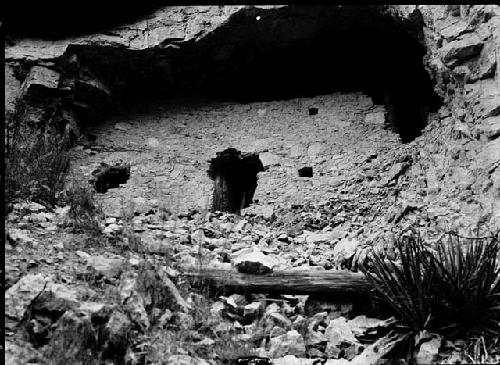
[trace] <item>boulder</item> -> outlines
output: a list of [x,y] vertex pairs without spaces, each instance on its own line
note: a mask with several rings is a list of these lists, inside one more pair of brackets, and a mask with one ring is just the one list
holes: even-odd
[[304,233],[305,239],[307,244],[312,244],[329,243],[336,240],[340,238],[342,238],[342,232],[341,232],[337,230],[333,230],[335,231],[317,232],[313,232],[305,231]]
[[282,357],[278,358],[272,360],[272,364],[275,365],[312,365],[316,363],[318,361],[315,359],[299,358],[293,355],[287,355]]
[[306,333],[305,338],[305,342],[307,346],[315,346],[327,342],[327,339],[324,333],[320,332],[321,331],[314,330],[312,326],[309,326]]
[[299,145],[293,145],[290,149],[290,150],[289,154],[291,158],[297,158],[301,157],[305,155],[306,151],[305,147],[303,145],[297,144]]
[[120,275],[124,268],[125,260],[120,257],[107,257],[100,255],[95,255],[87,258],[87,268],[96,273],[108,279],[116,278]]
[[483,134],[489,139],[494,139],[500,136],[500,116],[496,116],[492,117],[488,117],[482,121],[480,126],[478,126],[479,131]]
[[325,336],[328,342],[326,348],[325,352],[329,357],[338,358],[342,350],[343,352],[347,348],[356,345],[357,341],[349,325],[344,317],[340,317],[333,320],[331,320],[325,332]]
[[[353,358],[348,364],[353,365],[373,365],[380,364],[382,359],[386,357],[389,352],[404,338],[404,336],[398,335],[394,335],[390,334],[377,340],[376,342],[368,346],[358,355]],[[327,362],[324,364],[328,364],[328,360]],[[332,365],[337,363],[331,363]]]
[[158,139],[156,138],[150,137],[152,138],[148,138],[146,142],[146,145],[153,148],[156,148],[160,146],[160,143]]
[[109,357],[115,357],[124,356],[128,343],[129,334],[132,328],[132,323],[126,315],[118,311],[112,313],[104,327],[103,332],[104,339],[103,352]]
[[476,105],[473,105],[473,109],[474,115],[478,118],[485,118],[492,117],[500,115],[500,86],[494,85],[488,82],[485,86],[482,93],[479,97]]
[[319,142],[311,144],[308,148],[307,153],[309,157],[314,158],[320,155],[324,148],[323,144]]
[[[269,333],[269,338],[273,338],[281,336],[286,334],[287,332],[287,330],[283,328],[278,326],[274,326]],[[269,326],[265,326],[266,330],[269,330],[267,329],[271,327]]]
[[385,113],[382,111],[378,111],[380,112],[375,112],[367,113],[365,117],[365,123],[373,125],[383,126],[385,122]]
[[[253,153],[259,153],[266,152],[270,146],[274,143],[274,139],[272,138],[262,138],[264,139],[260,139],[252,141],[248,149],[248,152]],[[263,110],[258,110],[259,116],[263,116],[261,112]],[[265,111],[264,109],[264,113],[265,115]]]
[[28,274],[22,278],[5,292],[5,315],[17,320],[21,320],[23,317],[27,309],[33,301],[46,287],[49,281],[48,278],[41,274]]
[[346,238],[337,243],[333,249],[333,264],[337,266],[341,266],[350,260],[351,260],[360,244],[356,239],[350,239]]
[[6,340],[4,344],[4,354],[5,364],[14,365],[23,365],[37,363],[35,364],[40,364],[47,363],[42,354],[32,347],[32,345],[28,342],[20,344],[21,343],[16,343]]
[[47,209],[44,205],[34,202],[24,202],[22,203],[16,203],[13,208],[14,210],[19,211],[23,214],[26,214],[26,212],[39,212],[46,211]]
[[71,288],[63,284],[51,282],[47,284],[46,288],[37,298],[33,303],[33,312],[38,312],[51,313],[56,319],[67,311],[75,308],[79,306],[78,294],[78,290],[74,288]]
[[392,165],[390,169],[381,180],[380,183],[383,186],[387,185],[392,182],[396,181],[399,176],[403,175],[406,171],[411,165],[410,162],[406,161],[407,162],[397,162]]
[[367,332],[382,327],[386,327],[396,322],[393,317],[386,320],[375,318],[369,318],[364,315],[360,315],[347,322],[347,324],[351,329],[352,333],[356,336],[360,336],[365,334]]
[[429,364],[434,363],[437,359],[442,342],[442,337],[438,336],[431,339],[420,344],[416,353],[415,358],[416,364]]
[[[22,276],[22,272],[20,268],[16,265],[10,265],[6,263],[4,268],[5,272],[5,276],[4,279],[5,283],[4,290],[7,290],[15,284]],[[8,242],[7,238],[5,242]]]
[[466,31],[468,26],[467,22],[466,22],[460,18],[450,18],[453,19],[452,23],[445,26],[445,27],[441,28],[440,33],[443,38],[448,42],[449,42],[455,39],[461,35]]
[[234,308],[241,308],[247,305],[247,303],[246,299],[243,295],[237,294],[233,294],[226,299],[226,304]]
[[32,245],[36,243],[36,240],[28,235],[28,231],[15,228],[11,228],[13,229],[8,229],[6,232],[6,241],[14,246],[21,246]]
[[81,302],[75,310],[78,313],[84,314],[92,317],[96,316],[103,317],[107,317],[109,313],[107,312],[111,311],[111,306],[105,303],[89,301],[84,301],[86,302]]
[[167,365],[211,365],[206,360],[199,358],[192,357],[188,355],[171,355],[166,358],[164,364]]
[[143,328],[148,328],[150,324],[148,315],[155,307],[163,310],[167,308],[184,312],[188,311],[190,307],[181,296],[177,289],[164,270],[158,270],[147,266],[143,266],[136,271],[127,271],[122,274],[118,290],[120,302],[126,309],[131,319],[137,323]]
[[485,144],[481,151],[477,156],[477,160],[476,161],[477,165],[486,170],[489,171],[495,168],[499,164],[500,160],[500,137]]
[[281,160],[281,158],[277,155],[270,152],[264,152],[259,155],[259,159],[260,159],[264,168],[267,168],[271,166],[279,165]]
[[245,320],[253,320],[257,318],[262,312],[263,308],[263,305],[261,301],[256,301],[258,302],[253,302],[244,306],[243,318],[244,316]]
[[272,219],[274,216],[274,206],[272,205],[265,205],[261,207],[260,214],[263,218],[268,219]]
[[48,90],[52,92],[58,89],[59,81],[61,76],[58,72],[48,68],[41,66],[33,66],[30,70],[26,78],[23,83],[22,87],[23,93],[27,93],[31,97],[35,96],[42,97],[46,97]]
[[292,321],[282,314],[278,312],[272,312],[267,315],[268,320],[275,324],[277,326],[287,329],[291,329],[292,325]]
[[146,307],[149,298],[143,296],[138,278],[138,274],[133,272],[126,272],[121,277],[118,291],[121,303],[124,307],[131,319],[143,328],[148,328],[150,324]]
[[327,359],[326,362],[323,363],[323,365],[353,365],[349,360],[345,359]]
[[260,251],[256,251],[244,254],[238,257],[233,260],[233,264],[239,272],[253,274],[262,274],[269,273],[273,271],[273,267],[278,265],[279,261],[270,255],[266,255]]
[[443,46],[440,51],[441,53],[441,59],[445,65],[449,67],[453,67],[457,65],[467,59],[477,55],[480,53],[483,47],[483,43],[479,37],[474,33],[467,33],[452,41]]
[[305,344],[303,339],[301,335],[295,330],[290,330],[286,334],[272,338],[270,341],[269,354],[270,357],[275,358],[282,357],[286,355],[294,355],[298,357],[305,357]]
[[65,363],[79,365],[94,363],[97,355],[98,343],[97,331],[93,326],[90,317],[82,314],[78,314],[72,311],[68,311],[60,319],[48,345],[45,348],[45,355],[50,359],[57,359],[57,363]]
[[496,57],[495,52],[496,44],[492,41],[490,41],[485,43],[485,44],[478,59],[469,66],[471,74],[469,77],[469,82],[473,82],[479,80],[490,77],[495,74],[496,61]]

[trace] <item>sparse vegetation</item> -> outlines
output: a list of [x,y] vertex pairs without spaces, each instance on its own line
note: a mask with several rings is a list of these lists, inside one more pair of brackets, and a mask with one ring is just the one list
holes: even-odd
[[455,232],[448,232],[436,245],[435,250],[426,246],[420,236],[415,233],[400,238],[396,244],[400,259],[400,264],[386,260],[379,254],[374,251],[372,265],[368,268],[362,270],[373,284],[378,298],[396,312],[403,327],[412,332],[426,330],[452,337],[460,335],[470,336],[485,333],[500,333],[500,248],[497,234],[487,237],[463,238]]
[[18,200],[27,200],[34,201],[47,205],[54,206],[58,198],[58,193],[62,190],[64,175],[69,165],[69,158],[67,152],[67,140],[48,127],[43,130],[26,126],[22,117],[25,109],[23,105],[19,105],[14,113],[7,115],[5,129],[6,133],[5,138],[5,212],[9,212],[13,203]]
[[88,184],[79,183],[75,181],[66,192],[65,202],[70,206],[69,215],[75,233],[87,233],[92,238],[101,235],[100,222],[102,215],[102,211],[100,207],[96,202],[94,196],[94,192]]

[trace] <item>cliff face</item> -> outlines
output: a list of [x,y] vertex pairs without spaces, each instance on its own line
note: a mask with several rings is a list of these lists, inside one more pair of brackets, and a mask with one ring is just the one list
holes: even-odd
[[[423,131],[410,145],[414,152],[413,164],[406,174],[402,198],[428,206],[435,219],[467,226],[482,222],[500,229],[500,81],[499,77],[500,39],[500,6],[480,6],[405,6],[329,7],[257,6],[189,6],[161,8],[134,23],[113,28],[99,33],[55,40],[18,38],[10,40],[5,49],[6,111],[13,111],[15,99],[28,101],[26,120],[34,125],[50,122],[78,137],[81,127],[104,118],[108,109],[147,90],[168,96],[180,91],[185,93],[216,88],[219,95],[234,86],[232,79],[242,80],[255,90],[252,95],[267,91],[268,87],[260,89],[252,83],[257,74],[269,72],[264,79],[272,77],[273,69],[267,61],[288,49],[303,50],[303,62],[321,62],[320,57],[309,53],[308,43],[316,43],[340,55],[335,59],[326,61],[317,68],[324,70],[330,61],[337,72],[338,89],[350,87],[350,81],[372,97],[388,102],[390,121],[403,138],[410,142]],[[380,53],[400,56],[406,52],[390,47],[391,42],[401,47],[411,41],[416,43],[409,58],[398,58],[390,65],[392,57],[380,58],[376,47],[384,47]],[[313,75],[300,80],[301,88],[321,83],[322,76],[311,71]],[[412,79],[403,67],[416,67],[422,63],[427,72]],[[397,74],[382,91],[383,77],[395,69]],[[255,74],[241,75],[238,70],[260,64]],[[300,66],[288,58],[275,63],[284,67],[289,63]],[[428,90],[430,86],[442,99],[442,106]],[[396,35],[396,38],[376,44],[382,37]],[[419,45],[425,54],[420,61]],[[290,54],[294,59],[300,50]],[[396,105],[396,111],[391,112],[391,105]],[[326,85],[320,92],[330,91]],[[284,75],[280,82],[288,81]]]
[[471,225],[479,223],[488,223],[495,229],[500,228],[500,172],[498,168],[500,161],[500,81],[499,71],[500,47],[500,7],[491,5],[485,6],[468,6],[462,5],[441,7],[425,6],[420,9],[425,23],[424,32],[428,51],[424,61],[433,79],[437,81],[436,90],[444,99],[444,104],[435,120],[429,125],[421,141],[416,141],[419,151],[420,163],[426,174],[427,187],[432,187],[431,196],[426,198],[436,207],[446,206],[455,212],[449,217],[450,224],[456,218],[458,224]]
[[[268,79],[294,61],[294,67],[304,67],[305,72],[289,69],[294,75],[286,75],[277,81],[282,84],[292,77],[296,80],[308,72],[313,83],[320,83],[323,75],[314,74],[314,68],[325,69],[328,65],[315,65],[314,62],[321,62],[323,55],[307,55],[306,52],[317,52],[307,47],[309,43],[315,43],[332,53],[338,53],[338,57],[327,62],[336,62],[330,69],[350,69],[345,73],[353,76],[342,83],[356,83],[355,77],[366,78],[364,69],[376,70],[365,57],[377,52],[384,53],[393,51],[374,48],[364,54],[353,44],[364,41],[363,47],[371,47],[370,31],[380,29],[379,40],[387,35],[383,32],[395,31],[421,40],[421,24],[410,15],[406,18],[397,14],[390,8],[378,6],[369,7],[275,6],[204,6],[186,7],[164,7],[134,23],[106,30],[100,33],[55,40],[39,39],[13,39],[4,51],[10,80],[15,68],[17,79],[23,83],[23,95],[42,95],[44,105],[31,103],[36,110],[30,114],[34,123],[39,119],[40,111],[49,104],[57,104],[57,108],[79,120],[76,125],[99,118],[112,101],[122,100],[124,95],[132,94],[137,90],[168,94],[177,91],[209,90],[214,88],[243,89],[263,72]],[[393,68],[398,66],[383,62],[377,68]],[[16,94],[15,87],[8,89],[8,94]],[[235,79],[244,85],[240,87],[231,82]],[[373,79],[372,83],[382,83],[386,81]],[[259,69],[252,74],[248,68]],[[264,87],[259,89],[259,93],[266,92]],[[400,40],[398,44],[406,44],[405,40]],[[343,79],[343,72],[336,72]],[[338,77],[331,82],[339,83]]]

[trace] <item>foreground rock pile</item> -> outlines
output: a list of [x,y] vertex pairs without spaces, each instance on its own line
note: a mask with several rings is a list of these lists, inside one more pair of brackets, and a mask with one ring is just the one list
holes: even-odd
[[[242,272],[261,273],[285,268],[296,270],[326,270],[350,261],[356,248],[333,231],[306,232],[294,239],[283,233],[276,235],[262,217],[243,219],[234,215],[215,214],[154,223],[154,215],[150,215],[148,223],[134,225],[125,232],[120,222],[103,224],[103,231],[113,223],[112,237],[102,237],[97,246],[85,237],[72,233],[64,214],[65,208],[58,208],[60,219],[52,222],[59,230],[49,230],[39,225],[23,226],[23,218],[42,213],[50,214],[46,208],[36,203],[21,205],[9,216],[7,253],[10,259],[6,267],[7,289],[5,293],[6,313],[6,353],[10,363],[42,362],[46,359],[62,362],[72,362],[76,358],[91,361],[96,358],[137,363],[142,361],[176,363],[195,361],[200,364],[217,363],[221,360],[252,356],[272,359],[273,364],[312,364],[315,359],[324,359],[326,364],[359,364],[374,363],[389,352],[399,341],[391,332],[395,323],[393,319],[370,318],[355,312],[352,303],[341,298],[327,300],[305,295],[224,294],[220,295],[202,295],[189,285],[181,270],[187,267],[222,267]],[[439,351],[453,351],[457,346],[452,343],[445,346],[440,338],[428,336],[421,340],[423,364],[437,358]],[[307,248],[318,251],[316,255],[309,254]]]

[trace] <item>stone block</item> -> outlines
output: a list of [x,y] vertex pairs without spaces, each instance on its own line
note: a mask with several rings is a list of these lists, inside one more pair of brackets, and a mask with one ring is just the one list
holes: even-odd
[[473,33],[468,33],[461,36],[455,40],[443,46],[441,50],[441,59],[445,65],[449,67],[453,67],[461,63],[467,59],[475,56],[479,54],[483,47],[483,43],[477,35]]

